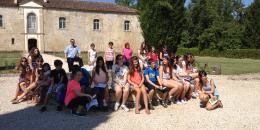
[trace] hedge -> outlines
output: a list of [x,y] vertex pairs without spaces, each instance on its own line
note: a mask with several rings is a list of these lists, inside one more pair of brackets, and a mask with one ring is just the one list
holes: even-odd
[[196,56],[205,56],[220,57],[235,58],[240,59],[247,58],[256,59],[260,59],[260,49],[238,49],[230,50],[232,49],[222,51],[206,49],[201,51],[200,52],[198,48],[178,48],[177,53],[178,55],[182,55],[188,52],[194,54]]

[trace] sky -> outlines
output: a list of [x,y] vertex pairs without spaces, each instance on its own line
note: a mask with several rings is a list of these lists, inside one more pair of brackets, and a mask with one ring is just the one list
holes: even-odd
[[[100,2],[108,2],[112,3],[115,1],[113,0],[85,0],[87,1]],[[254,0],[243,0],[243,1],[245,5],[245,6],[249,6]],[[187,5],[190,1],[191,0],[186,0],[186,4],[184,5]]]

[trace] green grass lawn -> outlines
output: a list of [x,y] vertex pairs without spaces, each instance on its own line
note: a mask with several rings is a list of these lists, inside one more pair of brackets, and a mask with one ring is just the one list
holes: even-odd
[[260,73],[260,60],[248,59],[234,59],[230,58],[208,57],[196,57],[197,62],[201,65],[199,66],[204,66],[204,64],[208,64],[209,68],[214,65],[221,65],[222,73],[222,74],[226,75],[237,74],[254,73]]
[[0,52],[0,74],[13,73],[17,72],[13,70],[18,62],[19,62],[20,58],[21,57],[23,53],[21,52]]
[[[196,57],[196,61],[198,62],[200,67],[202,67],[205,65],[203,64],[208,64],[208,68],[215,65],[221,65],[222,73],[222,74],[227,75],[237,74],[254,73],[260,73],[260,60],[250,59],[234,59],[230,58],[214,57]],[[11,69],[8,69],[8,67],[14,68],[17,63],[22,55],[22,52],[0,52],[0,68],[3,70],[0,70],[0,74],[7,73],[12,73],[17,72]],[[56,52],[58,53],[47,53],[49,54],[64,58],[64,53],[60,52]],[[82,55],[84,63],[86,64],[87,58],[87,53],[83,51]],[[104,52],[100,52],[99,54],[98,52],[98,56],[103,56],[104,54]],[[5,68],[6,66],[6,69],[2,69]]]

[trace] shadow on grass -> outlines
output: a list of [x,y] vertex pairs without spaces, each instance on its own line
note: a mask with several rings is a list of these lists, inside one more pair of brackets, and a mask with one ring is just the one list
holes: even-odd
[[[88,112],[86,116],[78,117],[80,116],[73,116],[68,109],[66,109],[61,112],[59,112],[55,111],[55,106],[57,105],[52,105],[48,107],[48,111],[43,113],[39,112],[40,107],[36,106],[31,106],[27,108],[12,112],[0,115],[0,129],[24,129],[28,130],[39,129],[67,129],[71,130],[76,129],[91,129],[95,128],[102,123],[105,123],[109,118],[110,113],[111,115],[111,111],[109,112]],[[16,105],[12,105],[13,107],[17,107]]]

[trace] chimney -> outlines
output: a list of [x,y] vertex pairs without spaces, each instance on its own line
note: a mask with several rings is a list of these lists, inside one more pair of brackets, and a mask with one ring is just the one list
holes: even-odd
[[14,4],[18,4],[18,0],[14,0]]

